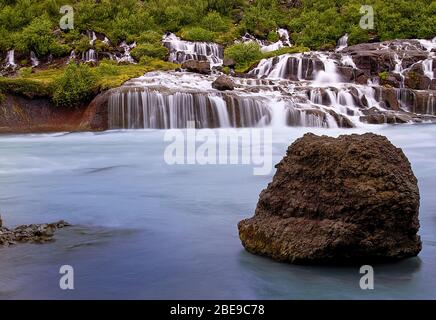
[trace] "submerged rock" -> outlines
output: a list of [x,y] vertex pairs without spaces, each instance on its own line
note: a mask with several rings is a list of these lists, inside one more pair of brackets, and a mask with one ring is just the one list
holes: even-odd
[[14,229],[9,229],[2,226],[2,221],[0,216],[0,246],[6,246],[13,245],[17,243],[44,243],[53,241],[54,232],[58,229],[70,226],[70,224],[62,220],[54,223],[46,224],[37,224],[25,225],[19,226]]
[[254,217],[240,222],[238,226],[241,240],[244,247],[250,252],[271,257],[275,260],[294,263],[316,263],[346,261],[364,261],[397,259],[415,256],[421,251],[421,241],[417,233],[419,229],[419,222],[418,218],[420,197],[416,178],[413,173],[409,162],[402,150],[392,145],[387,138],[375,134],[347,135],[336,138],[307,134],[289,146],[286,157],[277,165],[277,172],[272,181],[261,194]]

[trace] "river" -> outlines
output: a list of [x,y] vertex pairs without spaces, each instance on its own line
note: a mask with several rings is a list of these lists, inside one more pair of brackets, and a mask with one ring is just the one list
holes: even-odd
[[[411,161],[420,186],[421,198],[420,222],[424,249],[418,257],[394,263],[375,265],[375,291],[362,291],[359,286],[359,266],[338,267],[287,265],[247,253],[241,245],[237,230],[238,221],[253,215],[259,194],[273,176],[255,176],[250,165],[167,165],[163,157],[165,146],[163,130],[134,130],[91,133],[21,135],[0,135],[0,211],[6,225],[13,226],[23,224],[49,222],[64,219],[75,226],[56,232],[56,242],[43,245],[26,244],[0,249],[0,299],[80,299],[108,298],[157,299],[419,299],[436,298],[436,183],[436,127],[431,125],[403,125],[399,126],[369,126],[357,129],[292,128],[273,129],[273,158],[275,164],[282,158],[288,145],[307,131],[334,136],[369,131],[385,135],[396,145],[402,148]],[[62,291],[59,287],[59,267],[66,264],[74,267],[75,290]]]

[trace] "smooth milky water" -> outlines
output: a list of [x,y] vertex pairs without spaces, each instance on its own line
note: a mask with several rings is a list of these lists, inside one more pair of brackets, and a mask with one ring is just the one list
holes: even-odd
[[[166,165],[163,159],[165,144],[162,130],[38,135],[0,135],[0,210],[6,225],[49,222],[64,219],[77,226],[56,232],[56,242],[43,245],[21,245],[0,249],[0,299],[29,298],[71,298],[230,299],[351,299],[436,298],[436,177],[436,125],[404,125],[350,130],[302,128],[283,128],[273,133],[274,164],[282,158],[288,145],[307,131],[336,136],[343,133],[371,131],[388,136],[395,145],[402,147],[411,161],[419,181],[421,193],[421,235],[423,239],[423,250],[419,257],[395,263],[375,265],[375,291],[362,291],[359,287],[359,267],[328,267],[287,265],[244,252],[238,237],[236,222],[253,215],[260,191],[266,186],[273,176],[253,176],[252,166],[237,165],[231,166]],[[59,290],[59,267],[65,264],[73,265],[75,272],[75,291]]]

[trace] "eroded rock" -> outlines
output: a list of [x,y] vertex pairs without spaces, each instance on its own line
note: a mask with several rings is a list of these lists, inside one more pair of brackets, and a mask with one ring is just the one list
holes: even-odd
[[25,225],[19,226],[13,229],[9,229],[3,226],[1,218],[0,216],[0,246],[6,246],[13,245],[19,243],[45,243],[53,241],[54,232],[58,229],[64,228],[70,226],[70,224],[62,220],[54,223],[46,224],[37,224]]
[[392,145],[387,138],[370,133],[362,135],[347,135],[336,138],[307,134],[293,143],[288,149],[287,154],[277,166],[277,172],[268,187],[261,193],[254,217],[241,221],[238,225],[240,237],[243,245],[249,252],[270,257],[279,261],[295,263],[317,263],[347,261],[366,261],[405,258],[415,256],[421,251],[421,240],[417,234],[419,227],[418,215],[420,198],[417,183],[409,162],[402,150]]

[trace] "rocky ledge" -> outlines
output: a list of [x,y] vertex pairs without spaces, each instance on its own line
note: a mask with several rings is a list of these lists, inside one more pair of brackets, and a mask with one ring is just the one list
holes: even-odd
[[37,224],[25,225],[19,226],[13,229],[9,229],[3,226],[1,218],[0,216],[0,246],[8,246],[13,245],[19,243],[35,243],[39,244],[53,241],[54,232],[58,229],[64,228],[70,226],[70,224],[62,220],[58,222],[47,224]]
[[409,162],[402,150],[392,145],[387,138],[375,134],[353,135],[346,135],[335,138],[307,134],[290,146],[284,159],[276,166],[277,170],[273,180],[261,194],[254,217],[240,222],[238,226],[242,244],[249,252],[270,257],[276,260],[293,263],[363,262],[403,258],[415,256],[420,252],[422,244],[418,235],[419,225],[418,215],[420,198],[416,178],[413,173]]

